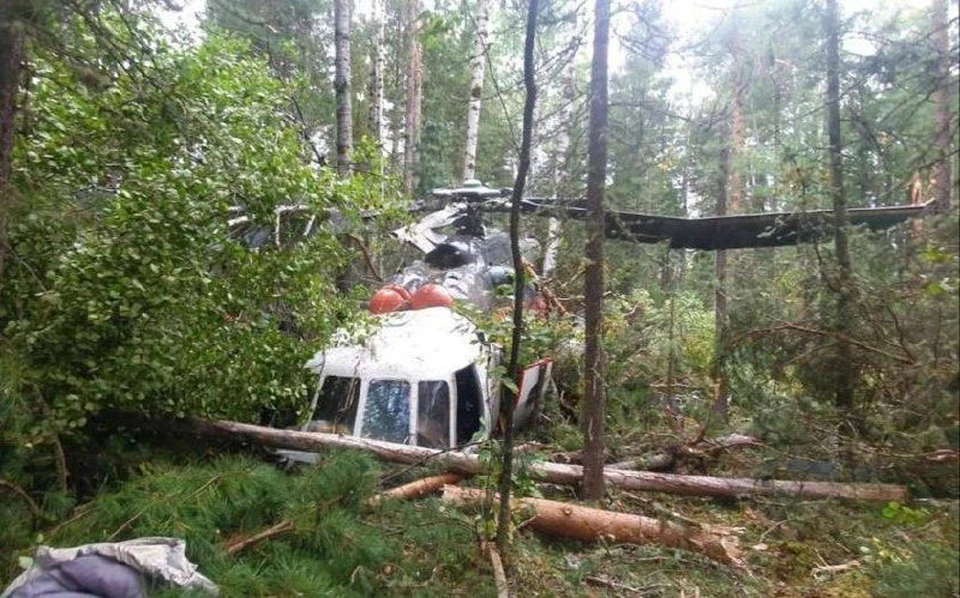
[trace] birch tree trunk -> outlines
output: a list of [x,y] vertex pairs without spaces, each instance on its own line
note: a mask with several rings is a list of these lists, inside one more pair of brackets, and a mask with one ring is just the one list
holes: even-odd
[[471,74],[467,118],[467,126],[463,168],[461,175],[461,181],[476,178],[476,158],[483,85],[485,73],[489,20],[487,0],[478,0],[476,8],[476,35],[473,55],[471,61]]
[[335,51],[335,75],[334,84],[336,100],[337,134],[336,144],[338,173],[342,176],[348,175],[351,167],[351,155],[353,147],[352,128],[351,69],[351,52],[350,48],[351,34],[351,0],[334,0]]
[[933,197],[935,209],[941,213],[949,212],[951,206],[952,180],[950,149],[952,137],[950,123],[951,104],[950,99],[952,85],[950,69],[952,59],[949,36],[949,27],[948,0],[932,0],[932,37],[937,57],[936,88],[933,95],[935,117],[935,135],[933,147],[937,157],[932,170]]
[[591,70],[587,194],[587,232],[585,282],[585,388],[581,422],[584,439],[583,462],[583,498],[594,500],[602,498],[604,491],[603,465],[604,461],[604,425],[605,415],[604,358],[601,343],[603,317],[604,209],[607,151],[607,67],[610,14],[609,0],[595,0],[594,52]]
[[[576,94],[574,83],[574,55],[565,70],[562,96],[563,108],[561,112],[560,125],[554,145],[553,160],[553,197],[558,200],[562,195],[561,189],[565,189],[569,182],[570,174],[567,168],[570,163],[570,137],[567,127],[574,119],[574,112],[573,107]],[[557,257],[562,236],[562,221],[558,218],[551,216],[548,220],[548,230],[541,273],[544,278],[550,278],[557,264]]]
[[373,31],[374,29],[372,60],[370,79],[370,101],[368,119],[368,129],[371,137],[382,149],[383,143],[384,87],[385,50],[384,45],[385,17],[384,13],[383,0],[374,0],[372,4]]
[[419,22],[420,4],[419,0],[409,0],[406,4],[405,22],[407,41],[408,61],[406,77],[406,91],[404,119],[404,161],[403,172],[404,190],[407,195],[412,195],[416,187],[415,171],[418,160],[417,148],[419,143],[422,96],[423,70],[422,65],[422,51],[419,35]]

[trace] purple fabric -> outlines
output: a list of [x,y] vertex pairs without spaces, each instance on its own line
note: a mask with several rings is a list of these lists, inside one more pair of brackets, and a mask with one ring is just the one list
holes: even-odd
[[44,570],[40,574],[12,592],[10,598],[140,598],[145,596],[140,573],[135,570],[112,559],[96,555],[85,555],[53,566]]

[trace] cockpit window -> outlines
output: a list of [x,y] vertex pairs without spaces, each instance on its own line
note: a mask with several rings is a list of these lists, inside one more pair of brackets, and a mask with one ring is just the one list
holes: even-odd
[[409,417],[410,383],[400,380],[373,380],[368,384],[367,397],[364,409],[361,436],[369,438],[398,443],[405,443],[409,435]]
[[433,448],[446,449],[450,447],[449,437],[450,415],[450,394],[449,385],[444,381],[421,381],[418,385],[417,445]]
[[360,388],[360,382],[359,378],[336,376],[325,377],[312,419],[319,424],[321,428],[314,427],[319,431],[352,434],[357,412]]

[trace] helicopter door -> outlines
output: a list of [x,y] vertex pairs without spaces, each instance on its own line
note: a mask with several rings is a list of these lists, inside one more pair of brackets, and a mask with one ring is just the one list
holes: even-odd
[[519,391],[515,407],[514,425],[519,425],[530,416],[542,398],[548,381],[552,371],[552,359],[543,359],[524,368],[520,378]]

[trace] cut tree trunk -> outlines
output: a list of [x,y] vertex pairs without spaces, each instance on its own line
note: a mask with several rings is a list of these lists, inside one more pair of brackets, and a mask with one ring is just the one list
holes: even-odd
[[[618,488],[641,491],[652,491],[695,496],[729,497],[743,495],[766,496],[786,496],[800,498],[837,498],[868,501],[905,501],[908,495],[905,487],[891,484],[812,482],[679,475],[608,469],[604,470],[604,482]],[[199,434],[237,436],[259,444],[273,447],[309,451],[315,451],[330,447],[364,450],[386,461],[408,464],[434,463],[454,472],[471,475],[482,471],[482,466],[477,457],[458,451],[441,451],[424,447],[408,446],[341,435],[283,430],[229,421],[212,421],[191,419],[191,427]],[[576,485],[581,483],[584,474],[581,466],[552,463],[532,463],[526,473],[534,480],[552,483]]]
[[[531,528],[545,534],[587,542],[597,541],[638,544],[658,544],[687,550],[704,554],[710,558],[738,569],[745,568],[735,531],[731,528],[701,524],[697,525],[685,525],[633,514],[609,511],[550,500],[530,498],[520,498],[514,502],[521,508],[532,509],[533,513],[527,522]],[[481,503],[485,498],[485,491],[478,489],[465,489],[447,485],[444,489],[443,499],[455,504],[464,505]]]
[[448,485],[453,485],[459,482],[464,476],[454,473],[446,473],[439,475],[420,479],[377,494],[370,498],[369,503],[372,505],[376,505],[388,499],[411,500],[437,491]]

